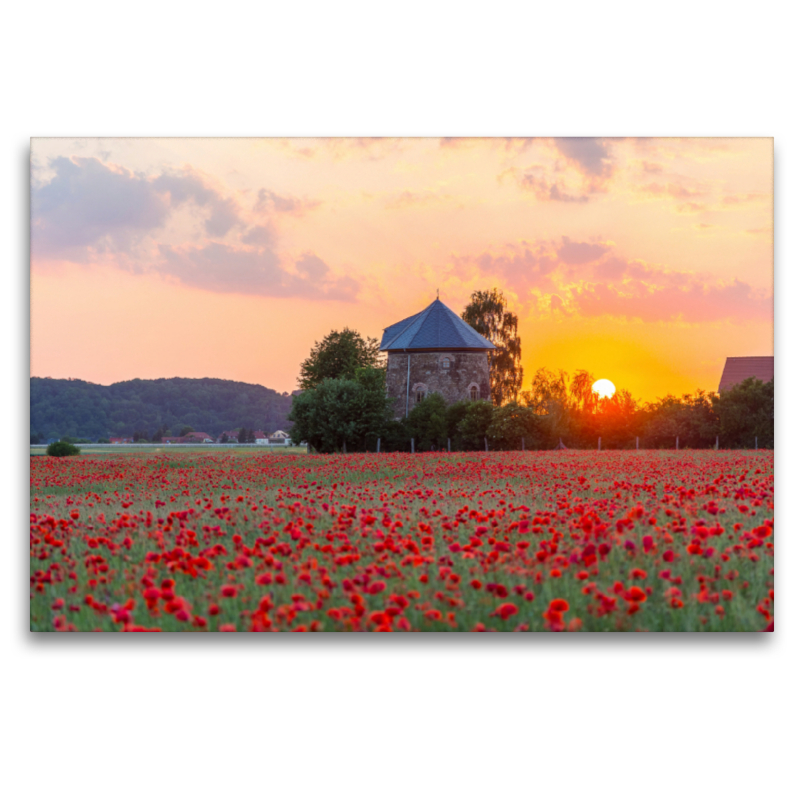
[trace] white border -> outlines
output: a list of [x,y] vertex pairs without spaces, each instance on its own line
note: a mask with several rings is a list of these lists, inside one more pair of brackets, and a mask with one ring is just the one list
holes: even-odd
[[[271,796],[562,796],[616,797],[632,792],[652,798],[786,796],[791,741],[797,709],[796,591],[790,586],[797,550],[789,501],[797,429],[791,343],[797,340],[797,245],[798,124],[794,27],[779,4],[741,7],[727,3],[471,3],[463,2],[236,4],[98,3],[16,5],[5,17],[3,161],[4,289],[5,372],[13,377],[5,396],[7,445],[3,484],[13,500],[15,524],[7,527],[2,590],[7,623],[3,626],[5,781],[12,796],[42,797],[241,796],[248,790]],[[190,641],[32,637],[27,629],[26,485],[27,351],[27,137],[53,135],[755,135],[776,137],[776,304],[778,376],[778,632],[775,636],[498,638],[464,637],[373,639]]]

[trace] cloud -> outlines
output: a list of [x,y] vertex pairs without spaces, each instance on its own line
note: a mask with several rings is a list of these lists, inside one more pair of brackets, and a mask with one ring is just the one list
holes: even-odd
[[594,243],[574,241],[564,235],[559,242],[549,240],[525,241],[476,256],[454,258],[450,269],[462,282],[493,281],[515,294],[518,306],[523,309],[537,309],[541,315],[555,312],[586,317],[612,317],[649,322],[680,321],[694,323],[731,319],[748,320],[766,320],[772,318],[772,296],[740,280],[723,283],[709,276],[687,271],[672,270],[638,260],[629,260],[617,252],[613,243]]
[[639,192],[652,197],[669,197],[675,199],[684,199],[702,196],[705,192],[689,189],[677,183],[663,184],[658,184],[654,182],[649,184],[638,187]]
[[721,203],[723,207],[728,207],[757,202],[764,200],[769,200],[770,195],[754,192],[749,193],[735,194],[723,197]]
[[152,185],[157,192],[169,194],[173,209],[187,202],[192,202],[198,207],[209,211],[209,215],[204,224],[207,235],[215,237],[224,237],[235,225],[240,224],[240,210],[238,204],[231,198],[222,196],[220,192],[208,185],[204,178],[190,169],[179,170],[161,174],[152,181]]
[[772,317],[772,297],[757,291],[747,283],[737,280],[727,284],[707,283],[696,277],[684,275],[679,285],[663,285],[633,280],[620,285],[601,283],[586,285],[572,291],[569,306],[584,316],[608,316],[641,320],[645,322],[663,322],[679,320],[695,323],[733,319],[741,320],[768,319]]
[[163,226],[170,213],[170,205],[145,176],[120,167],[109,167],[95,158],[59,157],[49,161],[49,167],[55,174],[47,183],[32,186],[32,251],[46,255],[67,254],[76,255],[81,249],[92,246],[99,250],[127,251],[148,232]]
[[396,210],[414,207],[420,207],[451,202],[454,199],[449,195],[443,195],[428,190],[420,192],[413,192],[407,190],[390,195],[385,201],[384,206],[387,209]]
[[213,242],[203,246],[174,247],[167,245],[159,245],[161,260],[154,265],[155,272],[178,279],[182,284],[214,292],[285,298],[298,297],[313,300],[355,301],[360,285],[351,276],[335,277],[324,261],[312,253],[305,253],[295,264],[296,273],[285,269],[275,252],[267,248],[239,248],[220,243]]
[[352,159],[375,161],[402,151],[410,145],[409,139],[386,137],[326,137],[324,138],[286,138],[269,140],[269,144],[280,149],[290,156],[307,160],[330,159],[337,161]]
[[509,171],[516,179],[519,185],[523,190],[532,192],[538,201],[545,202],[587,203],[590,198],[586,195],[569,194],[562,179],[552,180],[539,173],[542,167],[533,167],[521,173],[513,168]]
[[246,244],[273,247],[275,240],[275,235],[272,226],[264,225],[255,226],[247,230],[241,238],[242,243]]
[[[159,274],[208,291],[262,296],[353,301],[361,286],[351,277],[337,277],[320,257],[309,251],[290,264],[276,252],[276,232],[270,216],[248,225],[247,216],[233,197],[228,196],[205,176],[189,167],[149,176],[104,163],[95,158],[60,157],[50,161],[48,180],[32,184],[32,254],[90,264],[100,253],[112,255],[110,263],[127,272]],[[189,205],[201,211],[200,235],[190,236],[191,244],[176,245],[159,240],[159,235],[176,210]],[[256,202],[263,204],[262,212],[277,214],[298,214],[315,204],[262,189]],[[234,231],[240,234],[227,242],[216,242]]]
[[211,186],[200,174],[188,169],[166,172],[152,178],[115,165],[105,164],[96,158],[58,157],[48,163],[54,175],[46,182],[32,184],[32,248],[35,253],[86,261],[95,252],[129,253],[145,236],[162,228],[176,209],[188,202],[208,213],[203,225],[207,236],[223,237],[235,226],[242,225],[238,203]]
[[592,244],[584,242],[573,242],[566,236],[562,238],[562,244],[558,250],[558,255],[561,261],[567,264],[574,265],[583,264],[598,260],[611,248],[604,244]]
[[288,214],[296,216],[301,216],[307,212],[321,205],[321,201],[315,200],[300,199],[289,195],[280,195],[264,188],[260,188],[253,210],[258,213],[270,212],[280,214]]
[[520,297],[530,294],[531,290],[552,290],[556,287],[551,277],[560,264],[549,242],[528,243],[522,242],[519,244],[507,245],[494,253],[486,251],[477,256],[454,257],[448,271],[463,281],[470,280],[477,276],[496,279]]
[[588,191],[595,192],[605,191],[605,184],[615,171],[609,148],[609,142],[605,139],[589,137],[568,137],[566,138],[556,138],[552,141],[559,153],[575,168],[582,174]]
[[678,205],[675,210],[679,213],[684,214],[692,214],[705,212],[708,208],[704,205],[693,202],[688,202]]

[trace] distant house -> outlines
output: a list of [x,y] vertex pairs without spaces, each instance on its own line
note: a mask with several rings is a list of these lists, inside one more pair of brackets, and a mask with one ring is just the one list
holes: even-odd
[[205,432],[191,432],[181,438],[186,443],[214,443],[214,438]]
[[124,444],[133,443],[133,439],[130,437],[110,437],[109,441],[112,444]]
[[217,439],[217,442],[222,443],[223,439],[227,442],[233,443],[238,442],[239,429],[234,430],[223,431]]
[[774,378],[774,356],[765,357],[727,357],[720,382],[718,391],[727,390],[748,378],[753,377],[766,383]]

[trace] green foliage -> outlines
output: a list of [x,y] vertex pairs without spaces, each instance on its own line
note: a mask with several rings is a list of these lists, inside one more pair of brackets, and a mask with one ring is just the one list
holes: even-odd
[[485,440],[488,436],[488,430],[492,422],[493,414],[493,406],[489,401],[479,400],[469,403],[463,416],[456,429],[456,448],[460,450],[480,450],[485,449],[486,444]]
[[491,448],[497,450],[512,450],[521,449],[524,438],[526,449],[538,449],[544,446],[546,440],[541,428],[541,420],[534,412],[532,408],[514,403],[510,403],[493,410],[491,422],[487,429],[487,435]]
[[681,400],[670,395],[646,406],[643,410],[643,423],[641,427],[644,446],[656,448],[673,448],[678,437],[680,447],[700,448],[713,446],[720,432],[719,419],[711,397],[700,389],[693,395],[685,394]]
[[539,419],[538,427],[544,439],[543,447],[550,448],[555,447],[561,438],[569,435],[571,427],[569,376],[566,371],[560,370],[556,373],[541,367],[533,377],[530,390],[522,392],[523,403],[532,409]]
[[451,448],[457,450],[463,449],[459,432],[459,426],[469,410],[472,401],[464,400],[455,403],[447,407],[445,415],[445,419],[447,428],[447,435],[451,440]]
[[425,451],[446,449],[448,436],[447,415],[447,404],[443,397],[437,393],[429,394],[411,410],[405,422],[406,436],[409,440],[413,437],[415,444],[415,450]]
[[134,380],[103,386],[83,381],[30,378],[30,430],[40,435],[43,441],[65,435],[92,438],[118,436],[131,436],[135,430],[150,442],[152,437],[145,434],[162,428],[177,431],[186,426],[215,435],[222,431],[242,427],[268,430],[287,429],[292,396],[257,385],[211,378],[195,379],[176,378],[152,380]]
[[358,368],[381,368],[381,358],[378,340],[373,338],[365,339],[357,332],[346,327],[343,331],[332,331],[320,342],[315,343],[308,358],[301,364],[299,385],[304,390],[313,389],[326,379],[355,379]]
[[554,372],[541,368],[534,376],[530,390],[522,393],[524,402],[538,416],[546,447],[555,447],[560,437],[568,447],[594,448],[601,437],[603,449],[632,448],[638,436],[642,448],[674,448],[677,436],[680,446],[696,449],[713,447],[718,435],[721,448],[752,448],[758,436],[759,447],[774,447],[774,382],[765,383],[751,377],[718,396],[700,390],[680,398],[670,395],[641,407],[627,390],[620,389],[610,398],[599,398],[590,391],[593,377],[582,369],[571,379],[565,371]]
[[179,436],[183,437],[190,433],[194,432],[194,428],[192,426],[188,425],[183,425],[185,426],[181,426]]
[[489,291],[473,291],[470,302],[462,314],[462,319],[495,345],[495,350],[489,352],[489,363],[492,401],[496,407],[516,400],[523,383],[523,369],[521,363],[521,340],[518,334],[518,316],[507,310],[507,303],[501,291],[493,289]]
[[294,397],[293,405],[289,418],[294,424],[291,437],[295,442],[306,441],[318,452],[340,452],[345,448],[350,452],[369,449],[373,449],[390,419],[391,403],[386,393],[382,370],[374,368],[358,368],[353,379],[339,378],[325,378],[317,386]]
[[71,456],[80,454],[80,449],[71,443],[64,441],[59,441],[49,444],[46,451],[48,456],[61,457]]
[[713,399],[714,411],[718,414],[721,446],[733,448],[738,447],[753,447],[756,436],[760,447],[774,448],[774,379],[766,383],[754,378],[749,378],[723,392]]

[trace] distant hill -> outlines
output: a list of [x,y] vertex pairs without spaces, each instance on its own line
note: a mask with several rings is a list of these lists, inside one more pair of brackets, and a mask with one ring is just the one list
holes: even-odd
[[131,436],[136,431],[146,432],[150,438],[159,428],[167,428],[175,436],[185,426],[217,436],[223,431],[244,427],[269,433],[279,429],[287,430],[292,425],[286,420],[292,404],[292,394],[282,394],[260,385],[212,378],[195,379],[179,378],[125,381],[105,386],[84,381],[31,377],[30,382],[30,435],[39,434],[43,440],[68,436],[93,439],[114,436]]

